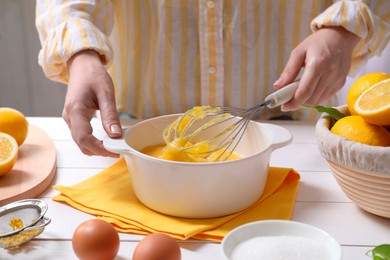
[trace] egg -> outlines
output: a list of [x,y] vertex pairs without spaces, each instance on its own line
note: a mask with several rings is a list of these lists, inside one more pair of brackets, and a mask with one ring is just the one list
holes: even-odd
[[119,236],[117,232],[112,225],[105,221],[98,219],[92,219],[84,222],[79,225],[74,232],[72,239],[72,246],[75,253],[79,259],[86,260],[110,260],[114,259],[118,252],[120,243]]
[[159,233],[155,233],[147,236],[140,241],[134,251],[132,260],[181,260],[181,253],[180,248],[178,244],[174,239],[167,235]]

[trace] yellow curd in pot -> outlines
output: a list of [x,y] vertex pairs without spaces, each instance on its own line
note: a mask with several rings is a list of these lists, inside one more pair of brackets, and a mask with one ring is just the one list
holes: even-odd
[[[189,162],[214,162],[223,151],[221,150],[214,152],[210,153],[207,157],[202,154],[201,148],[198,154],[190,154],[185,152],[181,150],[176,149],[169,145],[163,144],[157,144],[159,145],[149,146],[141,150],[142,153],[158,158],[168,160],[174,161]],[[241,154],[234,152],[225,160],[235,160],[243,157]],[[205,148],[204,149],[209,152],[210,148]]]
[[[189,162],[209,162],[240,159],[243,156],[226,148],[228,145],[215,146],[210,144],[210,140],[200,140],[194,143],[190,140],[204,130],[232,116],[229,113],[215,114],[220,111],[220,108],[207,106],[198,106],[189,110],[164,129],[163,136],[166,144],[160,144],[144,148],[141,152],[148,155],[162,159],[174,161]],[[215,116],[193,131],[188,130],[197,121],[211,115],[217,115]],[[235,126],[231,125],[221,132],[210,138],[211,140],[217,136],[221,136],[228,133],[233,130]]]

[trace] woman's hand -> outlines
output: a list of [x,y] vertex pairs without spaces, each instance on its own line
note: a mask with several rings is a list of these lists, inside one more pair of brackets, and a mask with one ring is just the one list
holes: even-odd
[[103,65],[98,54],[90,49],[76,54],[68,61],[69,79],[68,87],[62,116],[68,125],[74,140],[85,155],[98,155],[114,157],[119,156],[104,149],[102,142],[92,135],[93,130],[90,122],[96,111],[100,110],[103,126],[107,134],[112,138],[121,137],[122,131],[118,114],[116,110],[115,103],[114,88],[112,80]]
[[316,105],[326,100],[336,93],[344,84],[350,69],[353,49],[359,41],[359,37],[341,27],[325,27],[310,35],[295,48],[291,53],[289,60],[280,77],[274,84],[274,88],[279,89],[295,80],[302,67],[304,70],[298,88],[293,99],[281,107],[282,111],[288,111],[298,109],[302,104],[311,105]]

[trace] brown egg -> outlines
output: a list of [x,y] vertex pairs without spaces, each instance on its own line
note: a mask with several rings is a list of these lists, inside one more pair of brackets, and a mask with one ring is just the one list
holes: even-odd
[[167,235],[159,233],[155,233],[147,236],[140,241],[135,250],[133,254],[133,260],[181,260],[181,254],[180,247],[174,239]]
[[78,258],[85,260],[110,260],[114,259],[118,252],[120,243],[119,236],[117,232],[112,225],[105,221],[97,219],[93,219],[84,222],[79,225],[75,231],[72,238],[72,243],[73,249]]

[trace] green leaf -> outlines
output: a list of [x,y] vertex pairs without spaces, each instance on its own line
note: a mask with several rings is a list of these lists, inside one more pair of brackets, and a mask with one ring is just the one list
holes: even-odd
[[390,260],[390,244],[383,244],[377,246],[373,249],[367,252],[367,254],[368,256],[370,252],[374,260]]
[[342,113],[338,110],[334,108],[330,107],[320,106],[312,106],[304,105],[307,107],[311,108],[315,108],[318,112],[325,113],[329,114],[332,118],[336,120],[336,121],[348,115],[346,115]]

